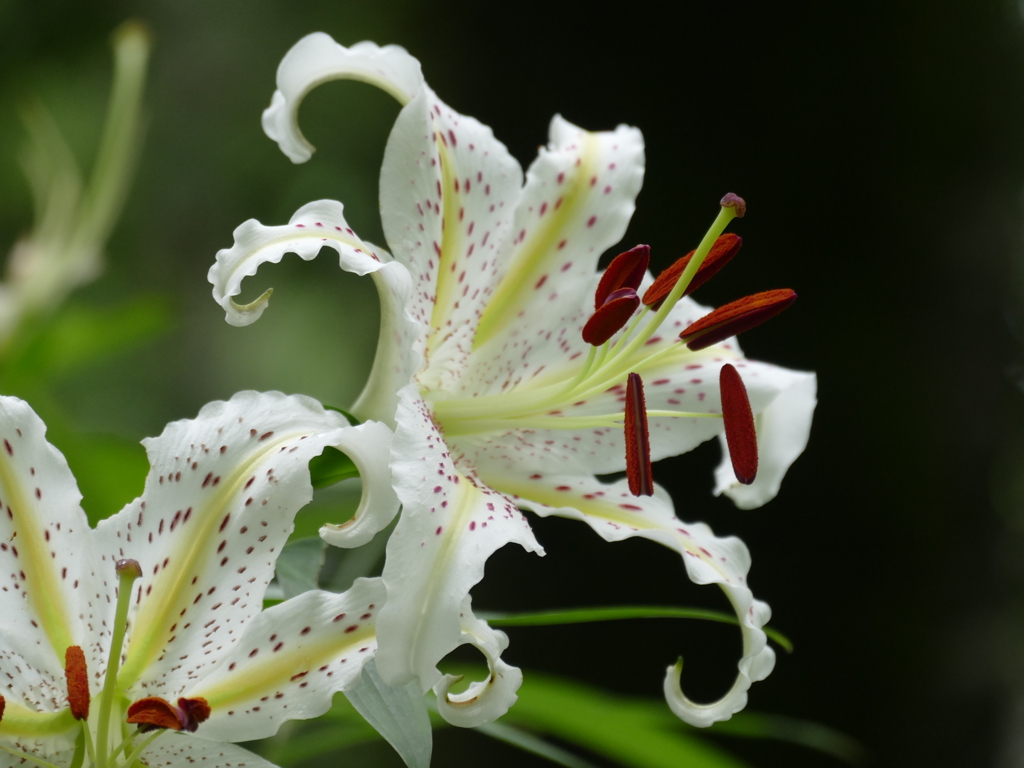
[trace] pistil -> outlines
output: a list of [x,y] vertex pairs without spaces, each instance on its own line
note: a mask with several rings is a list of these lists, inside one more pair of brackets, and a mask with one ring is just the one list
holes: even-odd
[[141,567],[136,560],[125,559],[117,562],[115,566],[119,579],[117,601],[104,685],[101,695],[96,745],[97,768],[107,768],[109,743],[110,721],[122,648],[126,631],[128,610],[130,605],[132,589],[135,580],[141,576]]

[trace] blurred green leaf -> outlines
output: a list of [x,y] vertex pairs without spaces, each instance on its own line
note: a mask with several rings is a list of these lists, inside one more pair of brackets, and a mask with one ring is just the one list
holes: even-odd
[[326,447],[322,454],[310,460],[309,465],[312,482],[314,489],[322,489],[347,479],[359,477],[359,473],[354,463],[346,454],[332,447]]
[[524,751],[544,758],[555,764],[571,768],[596,768],[594,764],[575,755],[528,732],[502,722],[495,722],[480,726],[476,730],[493,738],[507,743]]
[[868,757],[867,750],[856,740],[833,728],[819,723],[784,716],[745,711],[735,715],[731,720],[719,723],[714,726],[716,733],[740,737],[766,738],[798,744],[832,756],[854,765],[866,764]]
[[701,737],[692,729],[684,728],[663,703],[614,695],[580,683],[554,678],[530,671],[525,674],[518,702],[500,722],[527,728],[535,732],[570,742],[630,768],[740,768],[747,764]]
[[432,750],[432,729],[424,695],[418,681],[414,680],[403,686],[392,686],[385,683],[377,672],[375,662],[372,658],[364,665],[359,682],[354,688],[345,691],[345,695],[355,708],[392,746],[409,768],[429,768]]
[[172,325],[172,313],[166,298],[152,296],[136,299],[112,308],[98,308],[81,305],[66,305],[48,321],[37,325],[35,335],[25,342],[25,346],[12,351],[12,356],[7,365],[15,374],[43,379],[64,375],[87,364],[97,362],[166,332]]
[[[82,504],[91,525],[95,525],[101,520],[117,512],[126,504],[142,493],[149,468],[148,460],[143,446],[137,442],[113,435],[82,435],[66,433],[60,436],[60,447],[71,468],[83,497]],[[51,440],[56,431],[51,424]]]
[[318,536],[287,542],[277,559],[275,576],[283,594],[283,599],[287,599],[311,590],[317,589],[319,573],[323,565],[325,544]]
[[[478,614],[493,626],[545,626],[627,619],[680,618],[709,620],[739,626],[738,622],[734,615],[705,609],[650,606],[618,606],[517,613],[485,612]],[[788,652],[793,652],[792,642],[783,634],[765,626],[766,634]]]

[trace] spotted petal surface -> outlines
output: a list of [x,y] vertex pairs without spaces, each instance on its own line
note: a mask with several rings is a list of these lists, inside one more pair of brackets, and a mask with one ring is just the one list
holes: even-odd
[[[112,609],[98,552],[93,545],[89,525],[79,503],[82,496],[63,456],[45,440],[45,426],[25,401],[12,397],[0,397],[0,594],[0,638],[6,641],[0,657],[10,660],[20,657],[32,669],[39,686],[50,685],[43,681],[63,681],[64,656],[67,646],[79,645],[87,651],[90,667],[97,668],[106,662],[97,650],[107,636]],[[37,695],[25,701],[42,703],[51,696],[40,689]]]
[[734,607],[743,635],[743,653],[734,685],[723,698],[710,704],[695,704],[683,695],[678,684],[678,673],[671,667],[666,680],[666,696],[676,715],[693,726],[706,727],[717,721],[728,719],[745,706],[750,684],[766,677],[774,667],[775,656],[762,629],[771,616],[768,605],[755,599],[747,583],[751,555],[742,541],[734,537],[716,537],[705,523],[683,523],[675,517],[670,496],[657,484],[654,496],[632,496],[625,480],[606,485],[589,476],[504,477],[482,476],[490,486],[516,496],[519,504],[543,516],[555,515],[584,521],[606,541],[619,541],[633,537],[647,538],[680,553],[689,578],[696,584],[719,584]]
[[184,695],[205,698],[211,707],[211,717],[199,730],[204,738],[241,741],[261,738],[275,734],[285,720],[314,718],[329,710],[333,694],[357,682],[363,665],[376,651],[375,618],[386,597],[381,579],[358,579],[346,593],[338,594],[313,589],[264,611],[247,625],[231,649],[213,671]]
[[418,678],[426,691],[441,678],[435,665],[461,642],[461,610],[469,589],[483,578],[485,560],[497,549],[512,541],[530,552],[543,553],[523,515],[508,499],[461,473],[413,385],[402,390],[397,420],[399,425],[393,445],[392,469],[396,490],[403,506],[397,527],[388,542],[383,578],[389,597],[377,623],[380,645],[376,663],[382,678],[391,685],[401,685]]
[[183,733],[165,733],[145,750],[142,756],[142,762],[150,768],[170,768],[174,766],[197,765],[206,768],[277,768],[272,764],[259,756],[235,744],[213,741]]
[[206,405],[196,419],[169,424],[161,437],[145,441],[152,467],[142,496],[96,530],[108,558],[130,557],[140,563],[143,575],[136,583],[119,683],[142,696],[149,687],[161,690],[160,696],[176,695],[195,680],[210,672],[231,648],[243,626],[261,611],[264,592],[273,575],[276,558],[292,529],[294,514],[312,498],[307,463],[334,441],[334,434],[351,429],[341,414],[326,410],[309,398],[271,393],[241,392],[229,401]]

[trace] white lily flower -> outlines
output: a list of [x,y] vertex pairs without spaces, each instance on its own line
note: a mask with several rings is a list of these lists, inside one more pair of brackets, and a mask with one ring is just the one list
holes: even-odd
[[127,196],[141,142],[140,112],[150,46],[149,32],[139,23],[127,22],[114,32],[114,79],[105,125],[93,171],[86,186],[74,156],[48,112],[40,104],[25,112],[25,120],[30,139],[22,163],[31,188],[36,218],[32,231],[15,244],[8,260],[5,278],[0,285],[0,351],[7,345],[26,317],[54,309],[74,289],[96,279],[103,267],[103,249]]
[[[278,69],[278,89],[263,117],[265,131],[295,163],[310,159],[312,148],[297,129],[297,108],[307,92],[324,81],[344,78],[365,81],[386,90],[404,105],[387,143],[380,183],[382,221],[394,257],[357,237],[344,219],[341,203],[321,201],[304,206],[285,226],[267,227],[252,219],[236,229],[234,247],[219,252],[209,277],[230,324],[245,325],[260,317],[270,293],[245,306],[235,303],[243,277],[293,251],[308,261],[325,245],[339,251],[342,269],[374,276],[381,293],[382,327],[375,366],[354,412],[396,425],[391,472],[404,511],[388,546],[383,576],[389,599],[379,618],[378,672],[393,685],[418,679],[445,699],[440,712],[450,719],[455,702],[463,725],[496,718],[515,701],[515,685],[477,686],[472,701],[450,698],[436,664],[459,643],[471,642],[487,656],[494,680],[519,673],[499,664],[503,642],[472,638],[477,622],[460,621],[470,588],[482,578],[488,555],[509,542],[543,553],[518,508],[583,520],[608,541],[647,537],[679,552],[693,582],[719,584],[734,606],[743,629],[744,649],[735,686],[720,702],[696,705],[682,695],[675,666],[665,680],[672,710],[691,724],[706,726],[743,708],[750,683],[769,674],[775,661],[762,628],[771,612],[746,586],[750,555],[739,539],[715,537],[706,525],[679,522],[667,493],[648,481],[635,496],[624,481],[606,484],[595,476],[623,470],[628,446],[653,460],[678,454],[724,432],[718,374],[731,361],[743,375],[766,460],[752,484],[740,485],[727,455],[717,476],[718,488],[744,507],[761,506],[776,494],[784,472],[806,445],[815,399],[815,376],[745,359],[732,337],[696,352],[676,337],[708,311],[682,294],[742,200],[728,202],[662,308],[644,307],[591,346],[581,335],[594,311],[598,259],[626,230],[645,170],[642,137],[634,127],[592,134],[556,116],[551,123],[550,140],[526,174],[486,126],[449,108],[425,85],[418,62],[401,48],[364,42],[347,49],[320,32],[304,38],[288,52]],[[624,435],[626,380],[636,373],[646,379],[650,443]],[[639,304],[637,290],[652,283],[643,263],[622,300]]]
[[376,648],[374,624],[386,592],[380,579],[361,579],[344,595],[312,590],[262,612],[264,594],[297,512],[313,496],[307,463],[330,445],[352,453],[367,480],[361,506],[397,510],[385,460],[392,433],[379,422],[350,427],[344,417],[305,397],[242,392],[229,401],[207,404],[196,419],[171,423],[159,438],[145,440],[151,467],[142,496],[92,530],[79,504],[80,494],[63,456],[45,440],[45,425],[24,401],[0,396],[0,508],[0,567],[7,573],[0,587],[0,668],[5,678],[0,699],[0,764],[126,768],[140,759],[148,766],[186,765],[271,767],[267,762],[232,743],[273,735],[285,719],[316,717],[329,709],[333,693],[353,684]]

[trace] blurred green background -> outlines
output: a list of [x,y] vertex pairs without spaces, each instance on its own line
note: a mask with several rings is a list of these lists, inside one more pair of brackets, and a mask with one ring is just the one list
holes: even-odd
[[[315,91],[302,108],[302,126],[319,151],[308,165],[293,166],[259,128],[279,59],[300,36],[321,29],[347,45],[363,39],[402,44],[421,60],[428,83],[451,106],[488,124],[524,166],[531,161],[554,112],[592,130],[627,122],[643,129],[647,144],[647,179],[624,246],[647,241],[659,268],[696,245],[727,190],[746,197],[750,213],[734,227],[746,240],[739,260],[703,290],[701,301],[718,304],[755,291],[787,286],[801,294],[796,308],[743,341],[748,355],[819,373],[820,403],[808,452],[794,466],[779,497],[762,510],[743,513],[709,494],[717,446],[658,464],[654,475],[673,492],[680,516],[744,538],[753,553],[752,585],[797,647],[751,695],[751,709],[827,723],[860,741],[878,766],[1024,766],[1024,210],[1024,24],[1019,6],[1006,0],[960,0],[803,4],[630,2],[610,13],[577,4],[327,0],[302,3],[176,0],[93,2],[0,0],[0,243],[10,244],[31,225],[31,204],[16,158],[26,139],[17,110],[39,97],[52,113],[86,168],[99,134],[111,77],[109,33],[128,17],[146,22],[155,40],[145,108],[149,123],[136,181],[108,249],[108,269],[59,311],[64,337],[44,336],[45,377],[0,376],[3,388],[32,400],[78,475],[91,513],[111,513],[141,487],[139,439],[239,389],[282,389],[346,407],[361,389],[376,342],[376,299],[369,283],[341,273],[329,254],[310,264],[287,260],[246,283],[248,297],[273,284],[273,305],[258,324],[241,330],[227,326],[204,277],[216,253],[245,218],[281,224],[303,203],[322,197],[340,199],[359,234],[383,245],[376,204],[378,167],[398,104],[365,85],[333,82]],[[726,606],[721,594],[689,585],[676,557],[638,540],[609,546],[568,520],[535,524],[549,555],[541,560],[510,549],[493,557],[473,602],[481,608],[517,610],[625,603]],[[525,668],[568,676],[628,696],[657,697],[665,664],[684,654],[684,688],[696,698],[719,694],[731,681],[740,641],[732,628],[692,622],[653,621],[513,630],[506,659]],[[526,765],[530,759],[474,733],[439,732],[434,765]],[[761,740],[718,741],[758,766],[840,765],[821,754]],[[139,327],[80,365],[68,361],[75,329],[90,321],[104,335]],[[387,749],[370,746],[347,755],[345,764],[399,765]],[[105,468],[84,447],[98,435],[112,446]]]

